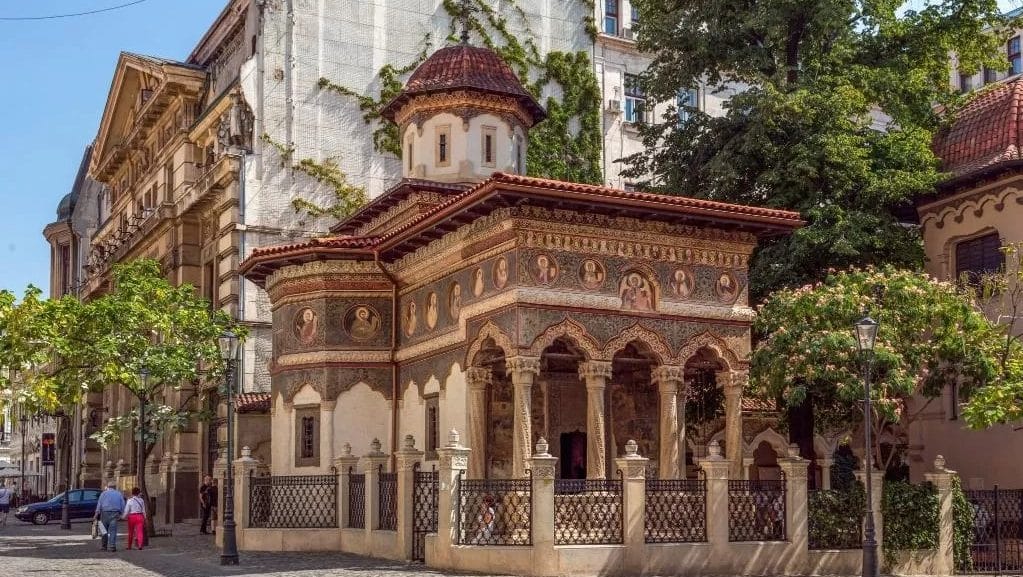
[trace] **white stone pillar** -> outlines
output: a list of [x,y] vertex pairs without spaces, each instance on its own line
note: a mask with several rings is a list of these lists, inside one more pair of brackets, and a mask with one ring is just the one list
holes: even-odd
[[645,543],[645,524],[646,470],[649,459],[639,456],[637,443],[630,439],[625,446],[625,455],[615,461],[617,469],[621,471],[623,476],[623,541],[625,548],[625,573],[639,575],[645,573],[647,558]]
[[606,430],[605,395],[606,385],[612,374],[612,363],[604,361],[588,361],[579,365],[579,375],[585,382],[587,394],[587,479],[605,479],[607,458],[606,447],[607,434]]
[[808,560],[808,528],[807,485],[809,461],[799,456],[799,445],[791,444],[788,448],[788,456],[778,460],[779,466],[785,476],[786,490],[785,494],[786,504],[786,537],[789,543],[791,557],[796,559],[795,566],[805,566]]
[[534,575],[558,575],[558,557],[555,553],[555,510],[554,501],[557,458],[550,455],[548,443],[544,438],[540,438],[536,445],[536,451],[530,460],[532,476],[532,534],[534,553]]
[[742,457],[742,468],[740,478],[744,480],[750,480],[750,470],[754,462],[755,461],[753,457]]
[[954,524],[952,480],[956,473],[946,468],[946,463],[943,456],[939,455],[934,460],[934,472],[924,474],[925,479],[936,487],[939,504],[939,517],[938,546],[933,571],[933,575],[954,575]]
[[337,469],[339,476],[339,486],[338,510],[339,528],[345,528],[349,527],[349,496],[350,494],[349,473],[357,473],[359,457],[352,454],[352,446],[346,442],[342,448],[342,455],[334,459],[333,463]]
[[336,400],[321,400],[320,409],[320,448],[320,459],[318,464],[323,470],[327,470],[332,465],[332,461],[335,455],[334,450],[334,413],[336,405]]
[[680,464],[679,459],[679,427],[677,398],[680,388],[685,386],[683,379],[684,369],[680,366],[669,366],[665,365],[655,368],[652,374],[653,380],[658,386],[660,398],[659,479],[674,479],[679,477]]
[[723,388],[725,396],[725,411],[726,415],[725,434],[725,448],[726,458],[730,464],[729,472],[731,477],[737,479],[741,478],[742,454],[743,443],[742,438],[743,422],[741,401],[743,389],[748,381],[748,371],[727,371],[716,373],[716,383]]
[[408,560],[412,559],[413,550],[413,529],[414,501],[413,490],[415,479],[416,465],[421,463],[424,456],[423,452],[416,449],[414,437],[406,434],[403,447],[395,453],[395,458],[397,477],[397,545],[400,558]]
[[708,543],[717,547],[727,547],[729,543],[728,484],[730,463],[722,456],[720,446],[717,441],[713,441],[707,446],[708,456],[700,460],[700,466],[705,473],[706,485],[706,532]]
[[475,449],[471,454],[468,472],[469,478],[486,478],[486,443],[488,426],[487,419],[487,393],[492,381],[493,373],[491,369],[482,367],[469,367],[466,372],[469,412],[467,422],[469,429],[469,447]]
[[831,469],[834,464],[834,459],[826,457],[824,458],[819,458],[817,462],[821,470],[821,483],[820,488],[827,490],[831,489]]
[[513,459],[512,472],[514,478],[523,478],[528,465],[528,461],[531,457],[532,442],[531,421],[531,391],[533,380],[540,371],[540,359],[536,357],[525,357],[519,356],[506,359],[506,369],[512,380],[514,391]]
[[236,524],[236,538],[239,549],[245,550],[245,535],[249,525],[251,484],[252,478],[259,466],[259,462],[251,457],[251,449],[246,446],[241,449],[241,457],[234,461],[235,488],[234,493],[234,512]]
[[457,527],[456,519],[459,514],[457,507],[459,478],[468,467],[469,457],[471,450],[462,446],[458,432],[453,429],[449,434],[447,445],[438,449],[439,465],[438,510],[438,532],[436,544],[436,555],[441,566],[450,566],[445,564],[450,563],[450,552],[457,539],[455,532]]
[[379,495],[380,472],[386,472],[387,466],[390,460],[389,456],[381,451],[382,445],[379,439],[374,438],[371,444],[371,451],[361,459],[361,463],[365,472],[365,525],[367,544],[371,543],[371,532],[379,529],[380,520]]

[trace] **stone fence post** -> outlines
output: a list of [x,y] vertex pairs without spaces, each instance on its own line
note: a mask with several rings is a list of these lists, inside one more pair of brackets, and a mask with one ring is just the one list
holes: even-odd
[[339,487],[337,507],[338,511],[339,528],[345,528],[349,527],[349,497],[350,493],[349,478],[349,472],[357,472],[359,457],[352,454],[352,446],[348,443],[343,444],[343,454],[334,459],[334,466],[338,470],[339,478]]
[[228,463],[226,455],[226,451],[222,451],[213,466],[213,477],[216,482],[218,502],[217,500],[216,516],[213,520],[215,536],[215,544],[222,549],[223,546],[223,517],[222,513],[223,507],[223,495],[226,484],[226,475]]
[[730,463],[723,457],[721,447],[717,441],[713,441],[707,446],[708,456],[700,460],[699,464],[705,474],[706,484],[706,527],[708,543],[720,546],[727,546],[729,541],[728,486]]
[[456,531],[457,527],[456,518],[460,513],[457,509],[459,482],[462,473],[468,469],[470,449],[461,445],[459,433],[453,428],[448,435],[448,443],[437,451],[439,459],[438,512],[437,556],[440,563],[449,563],[451,548],[457,541]]
[[945,458],[939,454],[934,460],[934,472],[925,474],[925,479],[936,486],[939,505],[939,524],[937,553],[933,570],[933,575],[952,575],[954,571],[954,523],[952,482],[955,472],[945,467]]
[[244,545],[244,531],[249,528],[251,490],[252,478],[259,466],[259,462],[251,457],[251,448],[244,446],[241,451],[241,456],[234,461],[234,474],[235,478],[234,497],[235,504],[234,511],[237,528],[239,546]]
[[798,444],[790,444],[788,448],[788,456],[778,460],[779,465],[785,476],[786,536],[792,549],[792,557],[795,561],[794,566],[804,567],[808,561],[808,473],[809,461],[800,457]]
[[413,547],[414,489],[416,466],[422,462],[424,453],[415,448],[415,441],[413,435],[406,435],[402,449],[395,453],[395,460],[397,472],[397,543],[399,556],[403,559],[412,559]]
[[379,489],[380,473],[384,471],[390,460],[389,456],[381,451],[382,444],[376,437],[371,443],[371,451],[361,460],[365,474],[365,513],[365,528],[367,535],[367,543],[370,538],[369,533],[378,529],[380,521],[379,496]]
[[645,510],[646,488],[646,469],[649,459],[639,455],[637,441],[629,440],[625,446],[625,455],[615,460],[616,466],[623,474],[623,542],[626,548],[625,571],[629,574],[642,574],[647,560],[645,553]]
[[[884,524],[882,509],[882,501],[884,477],[884,472],[876,469],[871,473],[872,491],[872,502],[869,504],[873,513],[875,525],[875,534],[878,547],[879,557],[879,564],[883,561],[882,555],[884,542],[883,538]],[[865,476],[862,467],[854,472],[856,478],[861,484],[865,482]]]
[[558,575],[557,557],[554,553],[555,535],[555,506],[554,501],[557,458],[550,455],[548,442],[542,437],[536,442],[535,451],[530,460],[532,479],[532,502],[531,521],[532,541],[534,549],[534,570],[537,575]]

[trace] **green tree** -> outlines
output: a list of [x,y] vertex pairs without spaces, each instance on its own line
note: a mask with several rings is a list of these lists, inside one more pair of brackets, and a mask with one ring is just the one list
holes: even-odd
[[[951,283],[935,281],[927,275],[888,267],[833,273],[823,282],[794,289],[777,290],[761,307],[755,328],[763,336],[751,358],[751,394],[764,398],[781,399],[787,406],[798,406],[810,399],[813,404],[815,428],[824,433],[856,428],[862,422],[863,374],[864,359],[858,353],[852,325],[868,310],[880,324],[872,365],[874,454],[883,471],[897,451],[881,452],[881,433],[897,425],[907,426],[923,408],[909,415],[907,401],[919,394],[928,402],[940,396],[943,388],[955,382],[966,398],[1000,379],[1005,328],[991,322],[975,304],[975,292]],[[883,303],[874,295],[875,286],[884,286]],[[1019,350],[1013,350],[1013,362],[1018,362]]]
[[961,70],[976,71],[981,65],[1004,69],[1004,57],[995,56],[1003,36],[994,32],[1004,25],[995,0],[947,0],[929,3],[923,10],[901,12],[902,0],[771,0],[753,3],[742,0],[633,0],[641,12],[639,48],[655,57],[644,78],[649,98],[674,102],[679,91],[703,85],[737,93],[725,104],[722,118],[697,112],[677,121],[672,108],[666,122],[644,128],[645,152],[626,158],[628,176],[651,179],[646,185],[659,192],[799,210],[809,224],[791,236],[765,242],[752,263],[753,295],[757,300],[775,288],[796,286],[824,278],[826,269],[889,263],[914,269],[923,261],[918,233],[900,225],[893,213],[917,195],[931,191],[941,176],[930,143],[942,120],[934,105],[949,109],[959,102],[949,87],[951,51],[956,53]]

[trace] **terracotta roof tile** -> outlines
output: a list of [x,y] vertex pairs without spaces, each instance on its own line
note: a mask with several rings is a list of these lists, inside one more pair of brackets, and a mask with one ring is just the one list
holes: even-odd
[[235,396],[235,408],[238,413],[254,413],[269,412],[271,405],[271,393],[243,393]]
[[934,152],[942,160],[942,170],[951,173],[955,179],[990,168],[1003,162],[1022,159],[1023,133],[1023,78],[997,85],[979,93],[957,113],[951,125],[936,136],[934,144]]
[[773,401],[756,398],[755,397],[743,396],[741,399],[742,410],[748,412],[775,412],[778,410],[775,402]]

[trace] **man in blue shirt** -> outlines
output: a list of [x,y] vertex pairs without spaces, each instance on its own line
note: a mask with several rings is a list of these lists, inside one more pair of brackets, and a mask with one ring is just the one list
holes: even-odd
[[124,510],[126,503],[122,493],[117,490],[115,481],[109,481],[106,489],[101,494],[98,501],[95,517],[103,524],[107,532],[102,538],[102,550],[107,550],[115,552],[117,540],[117,524]]

